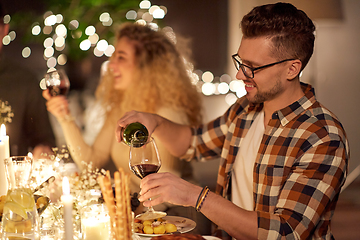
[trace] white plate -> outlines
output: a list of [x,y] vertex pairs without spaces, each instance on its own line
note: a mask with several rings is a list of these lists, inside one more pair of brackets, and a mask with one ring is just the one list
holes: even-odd
[[[196,227],[196,223],[192,220],[187,218],[176,216],[164,216],[166,217],[161,218],[165,220],[169,223],[171,223],[177,226],[178,230],[180,233],[184,233],[188,232],[192,230]],[[167,235],[165,234],[152,234],[136,233],[137,235],[145,237],[151,237],[163,235]]]
[[207,240],[220,240],[222,239],[214,236],[201,236]]

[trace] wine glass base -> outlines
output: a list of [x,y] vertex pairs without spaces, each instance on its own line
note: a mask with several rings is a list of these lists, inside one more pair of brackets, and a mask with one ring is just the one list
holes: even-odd
[[149,211],[144,213],[143,213],[136,216],[135,219],[138,219],[142,221],[148,220],[152,220],[164,217],[168,214],[164,212],[154,211]]

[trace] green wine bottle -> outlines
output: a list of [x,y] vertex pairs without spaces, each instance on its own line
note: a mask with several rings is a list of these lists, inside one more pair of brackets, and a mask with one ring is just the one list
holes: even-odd
[[138,122],[136,122],[129,124],[123,131],[123,139],[126,144],[130,146],[131,145],[133,145],[135,147],[140,147],[146,143],[148,139],[149,136],[147,128],[142,124]]

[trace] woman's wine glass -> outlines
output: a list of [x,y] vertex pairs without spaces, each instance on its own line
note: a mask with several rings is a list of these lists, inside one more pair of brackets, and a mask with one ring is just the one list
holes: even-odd
[[46,86],[49,90],[50,95],[53,96],[62,95],[66,95],[68,92],[70,87],[70,83],[68,77],[65,72],[65,71],[61,69],[57,70],[55,69],[46,73],[44,77]]
[[[150,174],[158,172],[161,166],[161,162],[155,140],[150,136],[145,144],[139,144],[138,141],[132,141],[130,145],[130,155],[129,166],[132,171],[135,175],[141,179]],[[146,212],[138,215],[135,218],[142,220],[150,220],[160,218],[166,216],[166,212],[155,211],[151,205]]]

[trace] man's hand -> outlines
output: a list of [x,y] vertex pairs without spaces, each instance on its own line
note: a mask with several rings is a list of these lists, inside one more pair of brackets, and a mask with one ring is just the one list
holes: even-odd
[[158,125],[158,119],[157,115],[149,113],[135,111],[131,111],[126,113],[118,120],[115,135],[116,133],[116,138],[118,142],[122,142],[122,134],[121,134],[124,128],[129,124],[134,122],[138,122],[142,124],[146,127],[148,131],[150,136]]
[[[140,185],[141,189],[140,193],[141,195],[139,199],[147,207],[157,205],[164,202],[168,202],[172,204],[186,206],[195,206],[197,198],[203,188],[190,183],[170,173],[155,173],[147,176],[142,180]],[[151,201],[149,200],[151,197]]]

